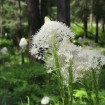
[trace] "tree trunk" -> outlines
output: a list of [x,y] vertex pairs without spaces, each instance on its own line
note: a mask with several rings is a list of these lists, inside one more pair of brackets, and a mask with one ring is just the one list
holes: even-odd
[[84,38],[87,38],[88,37],[87,32],[87,17],[85,17],[83,24],[84,22]]
[[21,4],[21,0],[18,0],[19,12],[19,22],[18,29],[18,33],[19,35],[18,36],[20,40],[22,37],[22,16],[21,9],[22,11]]
[[69,27],[70,25],[70,0],[65,0],[66,2],[66,23]]
[[57,20],[62,22],[69,26],[70,26],[70,0],[56,0],[57,4]]
[[3,30],[2,19],[2,14],[1,16],[0,27],[0,38],[4,37],[3,36]]
[[38,30],[41,26],[41,25],[40,21],[41,23],[40,18],[39,4],[39,0],[27,0],[28,9],[28,13],[29,27],[29,36],[34,35],[37,30],[38,32]]
[[97,16],[96,19],[96,34],[95,39],[95,43],[98,43],[98,33],[99,35],[98,30],[98,25],[99,21]]
[[87,33],[87,29],[88,27],[87,26],[88,22],[87,24],[88,18],[88,4],[87,0],[85,0],[84,8],[82,9],[84,9],[83,18],[84,30],[84,38],[87,38],[88,37]]
[[102,30],[103,33],[105,30],[105,23],[103,19]]
[[93,25],[93,14],[91,12],[90,17],[90,29],[92,29]]
[[101,31],[104,32],[104,26],[105,22],[104,24],[104,19],[101,19],[100,26]]
[[2,18],[2,10],[3,12],[2,6],[2,2],[1,0],[0,5],[1,12],[0,15],[1,15],[0,22],[0,38],[4,37],[3,36],[3,27],[2,22],[3,24],[2,20],[3,16]]
[[[27,0],[28,12],[28,16],[29,30],[29,41],[30,39],[29,44],[28,46],[30,50],[31,46],[31,42],[30,44],[32,36],[33,35],[38,31],[41,26],[41,20],[40,15],[39,4],[39,0]],[[30,54],[29,52],[29,57],[32,61],[33,58]]]
[[41,0],[41,25],[45,24],[44,23],[44,17],[48,15],[48,10],[49,4],[49,0]]
[[91,0],[90,3],[91,7],[90,14],[90,29],[94,28],[93,27],[93,17],[94,19],[93,12],[94,4],[94,0]]

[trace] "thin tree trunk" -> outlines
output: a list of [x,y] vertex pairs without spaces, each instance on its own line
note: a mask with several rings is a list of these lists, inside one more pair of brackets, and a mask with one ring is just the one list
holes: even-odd
[[91,10],[90,17],[90,29],[92,29],[93,25],[93,12],[94,4],[94,0],[91,0],[90,5],[91,5],[91,9],[90,12]]
[[84,38],[87,38],[88,37],[87,33],[87,29],[88,27],[87,26],[88,22],[87,24],[88,13],[87,12],[88,8],[88,4],[87,0],[86,0],[84,6],[84,8],[83,8],[85,12],[83,16],[84,23],[83,21],[84,27]]
[[1,15],[0,27],[0,35],[1,33],[0,38],[4,37],[3,36],[2,33],[3,29],[2,22],[2,17]]
[[28,10],[28,14],[29,28],[29,37],[35,34],[36,30],[37,32],[38,30],[41,26],[40,16],[39,5],[39,0],[27,0]]
[[102,32],[104,32],[105,30],[105,22],[103,20],[102,28]]
[[66,23],[69,27],[70,25],[70,0],[66,0]]
[[41,25],[45,24],[44,23],[44,17],[48,15],[49,2],[49,0],[41,0]]
[[2,10],[2,1],[0,2],[1,4],[1,8],[0,6],[1,12],[0,16],[1,15],[0,28],[0,35],[1,33],[0,38],[4,37],[3,36],[3,32],[2,19],[3,18],[2,15],[3,15],[2,12],[3,8]]
[[19,36],[18,34],[20,40],[22,37],[22,11],[21,4],[21,0],[18,0],[19,10],[19,14],[20,12],[19,17],[19,28],[18,32],[19,30]]
[[87,16],[84,20],[84,38],[87,38],[88,37],[87,32]]
[[90,17],[90,29],[92,29],[93,25],[93,14],[91,12]]
[[[28,46],[30,50],[31,46],[31,42],[30,44],[32,36],[33,35],[38,31],[41,26],[40,12],[39,7],[39,0],[27,0],[28,13],[28,17],[29,31],[29,45]],[[29,57],[32,61],[33,58],[30,54],[29,52]]]
[[95,43],[98,43],[98,35],[99,37],[98,33],[99,35],[98,30],[98,25],[99,21],[97,16],[96,19],[96,34],[95,39]]
[[104,19],[102,19],[100,24],[100,28],[103,33],[104,31],[104,26],[105,22],[104,24]]

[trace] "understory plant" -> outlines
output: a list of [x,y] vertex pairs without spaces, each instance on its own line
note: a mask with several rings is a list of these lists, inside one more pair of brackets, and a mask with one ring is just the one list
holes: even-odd
[[[48,73],[52,73],[52,75],[54,75],[57,81],[59,89],[60,98],[58,103],[60,104],[58,105],[74,105],[75,103],[73,95],[75,89],[74,84],[79,81],[83,84],[84,87],[88,96],[87,105],[98,105],[100,104],[99,99],[99,95],[98,90],[99,92],[98,84],[98,80],[100,72],[100,68],[105,64],[105,57],[100,53],[91,49],[87,48],[82,48],[81,46],[77,46],[72,43],[72,41],[74,37],[74,35],[68,27],[64,24],[59,22],[53,21],[48,21],[41,27],[40,31],[33,36],[31,44],[32,44],[32,46],[30,50],[31,54],[38,59],[44,60],[47,70]],[[91,78],[91,85],[89,86],[87,79],[88,74],[89,74]],[[92,94],[94,93],[95,94],[94,99],[92,95]]]

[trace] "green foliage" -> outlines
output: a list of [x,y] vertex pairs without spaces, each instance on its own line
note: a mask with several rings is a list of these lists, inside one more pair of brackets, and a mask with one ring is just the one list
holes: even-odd
[[0,68],[0,84],[3,84],[1,85],[0,86],[0,105],[4,105],[6,103],[8,105],[19,105],[20,102],[26,103],[27,101],[27,97],[26,99],[27,95],[29,97],[31,101],[31,105],[38,104],[40,103],[40,99],[43,97],[44,93],[45,93],[43,88],[42,88],[46,82],[46,71],[43,67],[43,64],[37,63],[31,63],[33,64],[29,63],[31,64],[25,64],[21,66],[22,65],[14,65],[14,66],[7,69],[8,68]]
[[[77,105],[78,102],[78,105],[87,105],[86,102],[88,99],[87,94],[85,90],[86,89],[81,88],[83,89],[75,90],[74,95],[76,103],[76,105]],[[99,92],[100,101],[99,99],[100,102],[100,105],[104,105],[105,103],[105,90],[102,90],[100,91]],[[95,98],[93,93],[92,96],[94,98]],[[75,104],[74,103],[74,105],[75,105]]]
[[[27,35],[27,26],[28,24],[26,14],[27,16],[26,11],[26,2],[23,0],[21,0],[21,8],[22,10],[20,14],[18,1],[10,0],[3,0],[2,4],[0,4],[1,8],[0,9],[0,15],[1,13],[0,21],[1,25],[0,23],[0,28],[2,25],[2,35],[4,38],[5,33],[8,33],[8,38],[11,38],[15,36],[16,34],[18,37],[19,33],[19,16],[21,16],[22,22],[22,26],[26,29],[22,29],[22,33],[23,35]],[[2,24],[1,22],[2,20]]]
[[100,78],[99,76],[99,81],[100,85],[99,83],[100,87],[100,88],[105,89],[105,66],[104,66],[101,71]]
[[79,99],[81,102],[83,98],[87,98],[87,94],[85,90],[86,89],[82,89],[78,90],[75,90],[74,95],[75,98],[79,98]]
[[[84,34],[83,30],[84,32],[83,28],[83,24],[81,23],[72,23],[71,25],[71,29],[74,33],[75,35],[75,39],[76,39],[73,43],[77,45],[81,45],[81,43],[85,45],[91,46],[95,47],[93,46],[96,46],[93,40],[94,40],[95,36],[95,23],[93,23],[93,26],[91,30],[88,23],[88,38],[84,40],[83,39],[80,43],[78,39],[80,38],[79,37],[83,38],[83,32]],[[105,42],[105,32],[102,32],[99,28],[99,41],[98,45],[100,46],[104,46]]]
[[[27,13],[26,8],[27,10],[26,2],[23,0],[21,2],[22,9],[21,13],[19,12],[18,1],[12,0],[1,0],[0,3],[0,23],[3,22],[0,25],[0,29],[2,24],[3,31],[3,38],[6,32],[8,34],[6,38],[7,39],[0,39],[0,50],[2,47],[6,47],[9,49],[9,53],[11,53],[7,56],[4,56],[0,54],[0,105],[40,105],[40,101],[43,96],[49,96],[50,98],[50,104],[53,105],[61,105],[61,99],[56,77],[55,76],[51,74],[47,74],[43,64],[37,62],[33,62],[29,63],[28,58],[24,59],[28,62],[22,65],[18,65],[21,63],[21,55],[19,50],[20,49],[12,47],[14,46],[12,40],[14,36],[18,36],[19,34],[19,16],[21,16],[22,20],[23,33],[22,31],[23,36],[28,36],[28,30]],[[99,3],[94,5],[93,9],[92,6],[90,2],[90,0],[89,1],[86,7],[86,0],[72,0],[71,9],[72,7],[72,16],[71,18],[73,23],[71,25],[71,29],[76,35],[76,37],[73,43],[77,45],[82,45],[81,42],[85,45],[94,46],[94,42],[93,42],[95,35],[96,32],[95,27],[95,23],[93,23],[93,27],[91,30],[88,24],[88,37],[89,38],[84,41],[79,42],[79,37],[83,37],[84,30],[83,29],[83,24],[82,24],[84,16],[88,16],[91,11],[92,8],[93,10],[94,16],[99,16],[99,18],[101,18],[105,17],[105,5],[104,0],[98,0]],[[87,92],[84,90],[80,84],[77,85],[80,85],[75,88],[78,89],[73,91],[73,105],[89,105],[85,103],[88,101]],[[99,93],[100,101],[101,105],[105,105],[105,65],[102,69],[99,79],[100,90]],[[49,13],[49,15],[52,19],[56,19],[57,11],[56,5],[55,1],[51,1]],[[104,46],[105,42],[105,32],[101,32],[100,28],[99,31],[99,45]],[[87,84],[91,87],[91,80],[88,74]],[[5,66],[6,62],[10,64],[10,68],[9,66]],[[92,98],[94,99],[95,96],[92,92]],[[25,53],[25,58],[27,55],[27,53]],[[78,22],[77,24],[75,23]]]
[[75,24],[71,24],[71,30],[75,33],[76,37],[84,36],[83,35],[83,30],[81,22],[78,26]]
[[6,39],[0,39],[0,48],[4,47],[8,47],[6,48],[11,47],[13,46],[13,44],[12,40],[8,39],[10,40]]
[[90,8],[91,4],[90,6],[91,1],[90,0],[86,1],[88,0],[72,0],[71,5],[71,6],[73,13],[73,17],[74,19],[78,19],[82,21],[83,21],[83,20],[87,15],[88,17],[90,12],[91,6]]
[[92,7],[93,11],[93,12],[95,16],[95,17],[99,19],[104,17],[105,15],[104,14],[105,8],[104,10],[105,5],[105,1],[103,0],[96,0],[92,6],[94,7]]

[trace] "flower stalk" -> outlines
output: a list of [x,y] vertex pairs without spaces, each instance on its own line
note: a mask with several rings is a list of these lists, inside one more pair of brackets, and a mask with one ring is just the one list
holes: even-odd
[[21,49],[21,56],[22,64],[24,64],[24,54],[27,44],[28,44],[26,39],[25,38],[21,38],[20,43],[19,41],[19,45]]
[[95,103],[95,105],[99,105],[99,96],[98,87],[98,83],[95,70],[93,69],[92,68],[92,72],[93,82],[92,80],[93,84],[93,90],[95,94],[96,98]]
[[63,80],[60,70],[60,65],[58,56],[57,51],[57,46],[55,34],[57,33],[53,33],[52,38],[52,52],[54,59],[55,63],[55,67],[57,72],[56,71],[57,75],[58,84],[60,91],[60,93],[62,101],[62,105],[64,105],[64,95],[65,97],[64,93],[64,89]]
[[72,64],[71,64],[68,69],[69,76],[68,85],[68,101],[69,105],[72,105],[73,103],[73,77]]
[[21,60],[22,64],[24,64],[24,53],[25,52],[21,51],[21,58],[22,62]]

